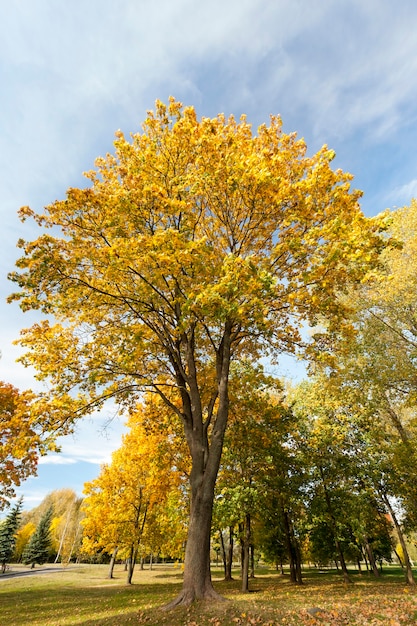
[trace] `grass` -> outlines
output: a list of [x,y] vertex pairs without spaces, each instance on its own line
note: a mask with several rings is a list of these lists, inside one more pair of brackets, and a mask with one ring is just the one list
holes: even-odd
[[[227,598],[227,602],[211,603],[197,603],[191,607],[179,607],[171,611],[165,611],[160,608],[176,596],[181,587],[181,571],[173,566],[156,565],[153,570],[135,570],[132,586],[125,585],[125,573],[120,565],[115,571],[115,579],[106,580],[107,566],[93,565],[81,565],[68,568],[57,568],[54,572],[44,571],[47,567],[38,568],[43,574],[0,579],[0,626],[67,626],[71,625],[94,626],[118,626],[146,624],[150,626],[269,626],[286,625],[359,626],[364,625],[409,626],[417,624],[417,591],[406,586],[400,569],[386,568],[380,581],[367,574],[352,573],[354,585],[345,585],[336,571],[322,573],[312,569],[304,571],[305,585],[293,586],[287,577],[266,569],[259,570],[255,579],[251,581],[251,594],[241,594],[237,572],[235,582],[222,582],[220,570],[213,570],[215,588]],[[13,566],[10,571],[18,571],[18,566]]]

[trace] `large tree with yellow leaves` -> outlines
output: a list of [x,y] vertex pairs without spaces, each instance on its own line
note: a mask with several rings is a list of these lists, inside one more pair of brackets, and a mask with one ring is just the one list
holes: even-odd
[[85,189],[69,189],[65,200],[53,202],[41,216],[26,207],[20,210],[22,219],[34,218],[44,232],[33,242],[18,242],[24,253],[11,277],[21,289],[15,296],[23,309],[39,309],[46,318],[23,332],[19,343],[27,350],[22,362],[35,367],[40,379],[48,379],[51,391],[38,397],[38,414],[57,434],[70,431],[75,420],[101,406],[111,396],[125,406],[135,402],[144,389],[158,393],[182,421],[192,461],[190,480],[191,504],[183,588],[177,602],[216,597],[210,578],[209,543],[214,489],[228,416],[228,381],[231,361],[249,356],[255,358],[301,347],[300,322],[313,323],[326,318],[329,330],[343,323],[344,311],[336,295],[350,283],[360,281],[381,246],[376,224],[364,217],[357,202],[361,193],[350,190],[351,175],[331,168],[334,153],[324,146],[315,156],[307,157],[305,141],[283,132],[280,118],[273,117],[254,134],[245,118],[197,118],[195,110],[171,99],[167,106],[158,101],[139,132],[129,140],[117,132],[114,154],[97,160],[95,170],[86,174],[91,184]]

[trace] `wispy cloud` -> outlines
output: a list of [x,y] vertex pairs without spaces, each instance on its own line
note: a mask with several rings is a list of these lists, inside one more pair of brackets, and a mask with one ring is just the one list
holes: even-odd
[[410,203],[411,199],[417,198],[417,178],[416,178],[400,186],[395,188],[390,195],[390,198],[394,203],[395,201],[397,206],[401,205],[405,205]]
[[39,461],[39,465],[70,465],[76,463],[76,459],[67,457],[67,456],[56,454],[47,454],[49,455],[40,457]]

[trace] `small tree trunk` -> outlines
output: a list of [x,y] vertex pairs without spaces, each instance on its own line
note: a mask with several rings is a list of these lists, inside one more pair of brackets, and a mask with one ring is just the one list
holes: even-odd
[[250,546],[250,575],[249,573],[250,578],[255,578],[255,557],[254,553],[255,551],[254,546],[252,543]]
[[282,511],[284,524],[285,538],[286,539],[287,551],[289,561],[290,573],[290,581],[297,584],[296,556],[293,543],[290,522],[288,512],[282,506]]
[[349,576],[343,552],[339,541],[336,537],[335,542],[336,548],[338,553],[342,571],[343,572],[344,582],[347,583],[351,583],[352,581]]
[[116,546],[113,551],[111,557],[110,561],[108,574],[107,578],[110,579],[114,578],[113,577],[113,574],[116,558],[118,551],[118,546]]
[[233,580],[232,574],[233,562],[234,540],[233,526],[229,526],[229,536],[228,547],[226,555],[226,564],[225,581],[229,581]]
[[296,559],[296,580],[298,584],[303,584],[302,575],[302,569],[301,556],[299,544],[296,538],[295,538],[292,525],[291,524],[291,529],[292,539],[294,544]]
[[248,512],[245,517],[244,530],[242,546],[243,550],[242,551],[243,560],[242,565],[242,592],[249,592],[249,554],[251,531],[251,520],[250,515]]
[[366,570],[369,575],[369,568],[368,561],[366,553],[366,550],[363,549],[363,546],[361,546],[361,556],[365,563]]
[[299,584],[303,584],[302,576],[301,561],[301,554],[299,545],[298,541],[295,536],[293,523],[287,510],[286,516],[291,547],[291,551],[293,556],[293,564],[295,580],[293,581]]
[[133,576],[137,553],[137,549],[135,549],[134,545],[132,545],[130,551],[130,555],[128,560],[127,579],[127,584],[132,584],[132,580]]
[[220,528],[219,530],[220,548],[222,560],[224,576],[225,581],[226,579],[227,569],[226,556],[226,552],[223,534],[223,532]]
[[380,577],[380,573],[378,569],[372,547],[369,542],[368,537],[364,537],[364,543],[366,551],[368,556],[369,562],[375,577]]

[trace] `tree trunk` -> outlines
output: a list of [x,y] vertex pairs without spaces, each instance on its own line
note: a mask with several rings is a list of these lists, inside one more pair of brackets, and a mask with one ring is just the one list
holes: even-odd
[[194,337],[192,332],[187,336],[181,336],[181,345],[186,354],[187,372],[174,363],[178,387],[181,392],[182,406],[183,410],[181,416],[183,420],[185,434],[192,461],[190,476],[191,497],[190,514],[184,564],[183,588],[178,597],[165,607],[169,609],[180,604],[188,605],[197,600],[223,599],[213,588],[210,569],[210,538],[215,484],[220,464],[225,432],[228,418],[229,405],[228,388],[230,367],[232,323],[226,320],[222,338],[216,352],[216,374],[217,384],[207,408],[207,417],[203,417],[203,408],[196,367]]
[[114,578],[113,577],[113,574],[116,558],[118,551],[118,546],[116,546],[113,551],[111,557],[109,566],[109,570],[107,578],[110,579]]
[[233,580],[232,574],[233,562],[234,540],[233,526],[229,526],[229,540],[228,547],[226,555],[226,567],[225,580],[229,581]]
[[134,545],[132,545],[130,551],[130,555],[128,560],[127,579],[127,584],[132,584],[132,580],[136,561],[137,554],[137,550]]
[[284,521],[285,541],[287,548],[288,560],[290,567],[290,579],[292,583],[297,583],[297,572],[296,561],[297,559],[292,539],[292,537],[289,516],[283,505],[281,505],[282,511],[282,516]]
[[251,520],[250,515],[248,512],[245,517],[245,521],[243,529],[242,548],[242,592],[249,592],[249,555],[251,532]]
[[184,564],[183,589],[179,596],[165,608],[171,608],[179,604],[189,604],[196,600],[207,599],[218,599],[222,597],[213,589],[210,570],[210,539],[213,498],[202,494],[194,499],[191,508]]
[[409,556],[404,537],[401,527],[397,519],[394,511],[386,494],[382,494],[383,500],[389,512],[396,530],[400,543],[403,553],[405,569],[405,576],[406,582],[410,585],[414,586],[416,585]]
[[299,585],[303,584],[302,573],[301,553],[298,540],[295,538],[294,533],[293,526],[291,523],[291,531],[292,539],[294,546],[296,558],[296,580]]
[[250,578],[255,578],[255,549],[253,544],[251,544],[250,547]]
[[299,542],[295,536],[292,520],[288,511],[285,511],[285,515],[287,530],[289,537],[290,546],[292,557],[292,563],[294,580],[292,581],[299,584],[303,584],[302,576],[301,563],[301,554],[299,546]]
[[223,531],[219,529],[220,548],[223,566],[224,578],[226,581],[227,569],[226,556],[226,552],[223,534]]
[[380,573],[377,566],[375,559],[374,554],[372,547],[369,542],[368,537],[364,537],[364,543],[365,547],[368,557],[370,565],[375,576],[376,577],[380,577]]

